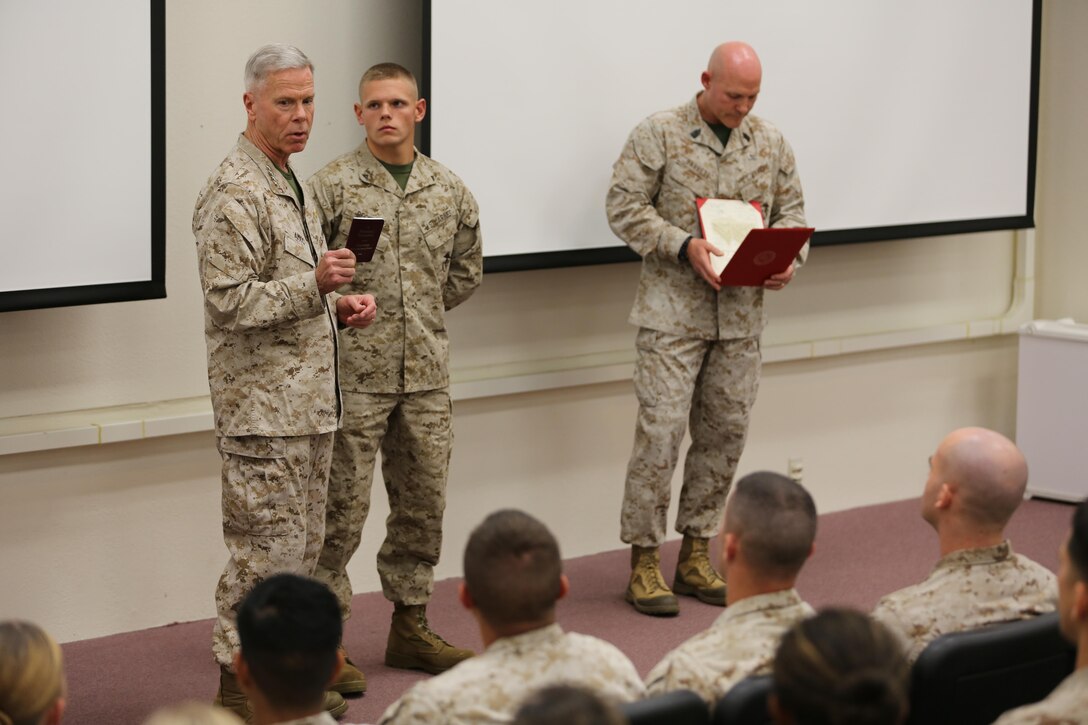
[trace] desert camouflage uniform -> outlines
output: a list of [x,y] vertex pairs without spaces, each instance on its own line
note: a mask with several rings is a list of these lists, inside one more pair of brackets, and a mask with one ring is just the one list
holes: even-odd
[[343,428],[336,438],[329,490],[325,543],[316,575],[334,590],[347,617],[353,592],[345,568],[358,547],[369,510],[376,451],[382,450],[382,471],[390,505],[386,536],[378,555],[378,570],[386,598],[404,604],[426,604],[433,588],[433,568],[439,559],[446,485],[452,438],[445,312],[467,299],[481,282],[482,256],[477,203],[458,176],[419,152],[404,191],[364,144],[330,163],[309,181],[330,247],[344,247],[352,216],[382,217],[386,222],[372,261],[358,265],[350,290],[373,293],[380,309],[376,321],[366,329],[342,329],[340,369],[345,408]]
[[1008,712],[996,721],[994,725],[1088,725],[1088,668],[1081,668],[1064,679],[1047,698],[1037,703],[1012,710]]
[[204,300],[209,379],[219,449],[223,458],[222,497],[224,536],[230,556],[216,590],[218,616],[213,636],[213,650],[218,662],[230,666],[238,641],[234,620],[237,606],[253,585],[272,573],[284,571],[312,575],[323,538],[327,479],[340,405],[336,376],[336,325],[333,308],[336,295],[322,296],[318,290],[314,266],[326,248],[319,220],[311,204],[301,213],[296,195],[265,154],[241,135],[237,145],[213,174],[198,197],[193,221]]
[[[640,327],[634,383],[640,405],[621,518],[621,540],[641,546],[657,546],[664,540],[672,477],[687,419],[693,441],[686,458],[676,531],[705,538],[714,534],[745,441],[750,410],[758,387],[760,360],[759,338],[765,324],[762,287],[726,287],[716,293],[678,253],[688,235],[700,236],[695,204],[696,196],[760,201],[767,227],[805,227],[803,196],[791,148],[774,125],[749,114],[731,134],[726,148],[702,119],[694,98],[689,104],[648,117],[632,132],[616,164],[605,204],[612,230],[643,258],[639,287],[629,321]],[[807,245],[795,261],[798,267],[807,255]]]
[[651,670],[646,679],[648,696],[680,689],[691,689],[712,705],[737,683],[746,677],[769,673],[777,646],[784,632],[797,622],[814,614],[813,609],[801,599],[794,589],[751,597],[730,605],[709,628],[687,640],[669,653]]
[[904,640],[909,661],[914,661],[931,641],[944,634],[974,629],[996,623],[1025,619],[1055,610],[1057,596],[1056,576],[1043,566],[1013,552],[1009,541],[995,546],[957,551],[942,557],[925,581],[882,597],[873,612],[873,617],[885,624]]
[[623,653],[610,643],[587,635],[564,632],[557,623],[522,634],[496,640],[481,654],[462,662],[447,672],[415,685],[387,710],[379,722],[383,725],[398,725],[406,723],[453,724],[505,723],[510,721],[523,700],[531,693],[543,687],[556,684],[574,684],[594,690],[603,696],[618,702],[634,701],[644,696],[644,688],[633,665]]

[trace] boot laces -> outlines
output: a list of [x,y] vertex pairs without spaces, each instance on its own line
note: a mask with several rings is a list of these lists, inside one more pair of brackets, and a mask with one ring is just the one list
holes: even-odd
[[426,615],[425,610],[421,608],[418,613],[418,623],[422,632],[443,645],[452,646],[437,633],[430,628]]

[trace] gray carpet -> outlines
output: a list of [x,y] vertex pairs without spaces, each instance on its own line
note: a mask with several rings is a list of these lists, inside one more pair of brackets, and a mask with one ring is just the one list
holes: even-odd
[[[218,670],[210,657],[211,620],[202,620],[63,645],[70,688],[65,724],[139,723],[158,706],[188,699],[211,700],[217,687]],[[797,589],[813,606],[848,605],[868,611],[883,594],[920,580],[928,573],[938,554],[935,535],[918,515],[917,499],[822,515],[814,555],[803,572]],[[571,593],[559,606],[559,621],[566,629],[593,634],[620,646],[644,675],[668,650],[707,625],[723,610],[682,597],[680,617],[662,620],[637,614],[622,599],[629,567],[627,549],[619,550],[568,560],[564,568],[571,581]],[[378,593],[358,594],[353,603],[355,615],[347,624],[344,640],[354,661],[368,675],[368,693],[352,701],[345,720],[358,723],[375,722],[403,690],[427,675],[384,668],[382,659],[392,606]],[[1014,549],[1055,570],[1057,566],[1057,548],[1067,532],[1072,511],[1071,505],[1033,500],[1022,505],[1008,531]],[[428,613],[433,628],[458,645],[479,649],[481,643],[471,615],[462,609],[456,598],[457,579],[438,582]],[[663,547],[662,566],[670,579],[678,552],[678,541]]]

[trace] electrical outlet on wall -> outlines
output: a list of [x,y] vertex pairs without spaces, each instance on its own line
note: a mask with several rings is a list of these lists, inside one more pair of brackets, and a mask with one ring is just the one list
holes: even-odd
[[798,483],[801,483],[803,478],[803,459],[800,457],[790,457],[788,460],[788,464],[787,473],[788,477]]

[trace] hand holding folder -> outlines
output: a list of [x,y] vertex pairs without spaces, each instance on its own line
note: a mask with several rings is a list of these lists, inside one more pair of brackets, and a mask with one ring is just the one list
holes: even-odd
[[767,279],[788,269],[798,252],[813,233],[813,228],[764,228],[760,203],[735,200],[698,198],[696,204],[703,238],[722,252],[721,256],[710,254],[710,261],[721,285],[738,286],[762,286]]

